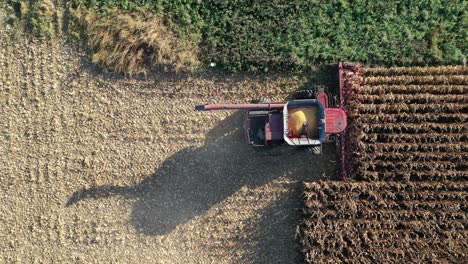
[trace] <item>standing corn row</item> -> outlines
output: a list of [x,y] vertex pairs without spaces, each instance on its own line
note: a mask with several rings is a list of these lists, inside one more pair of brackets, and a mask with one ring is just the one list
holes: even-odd
[[347,175],[356,180],[339,182],[325,181],[305,184],[305,219],[299,232],[306,263],[333,263],[357,260],[368,263],[427,262],[460,263],[467,259],[468,237],[468,208],[466,203],[468,190],[468,68],[459,66],[444,67],[410,68],[376,68],[364,69],[364,86],[354,85],[351,93],[347,94],[345,109],[348,115],[348,128],[346,138]]
[[[353,145],[357,146],[353,159],[356,163],[356,178],[366,180],[388,179],[403,180],[438,180],[442,172],[448,175],[443,178],[459,181],[466,181],[468,177],[468,161],[450,167],[442,166],[431,153],[448,155],[454,159],[458,157],[465,157],[468,153],[468,72],[467,67],[448,67],[411,68],[369,69],[365,70],[365,84],[360,87],[355,87],[355,94],[349,116],[351,127],[349,137]],[[433,162],[431,166],[406,166],[397,162],[391,166],[381,166],[387,160],[397,161],[402,154],[424,157],[426,161]]]

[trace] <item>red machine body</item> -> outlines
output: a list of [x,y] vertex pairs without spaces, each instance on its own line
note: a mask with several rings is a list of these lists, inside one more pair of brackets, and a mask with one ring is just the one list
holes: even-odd
[[[354,84],[355,85],[361,85],[360,78],[363,75],[360,71],[361,64],[355,64],[340,62],[338,65],[339,82],[340,94],[340,100],[341,108],[346,112],[349,108],[349,101],[350,96],[353,92],[352,88]],[[341,179],[345,180],[349,178],[349,175],[352,175],[353,166],[352,166],[350,158],[352,150],[350,148],[348,143],[348,139],[347,128],[340,135],[341,161]]]
[[342,109],[334,108],[326,108],[325,112],[326,132],[328,134],[336,134],[340,133],[344,131],[347,125],[347,118],[346,114]]
[[[328,95],[325,93],[318,93],[317,99],[325,109],[326,134],[338,134],[345,130],[347,124],[346,119],[346,113],[342,109],[336,108],[328,108]],[[250,111],[261,110],[267,111],[284,109],[285,103],[261,103],[259,104],[211,104],[196,106],[196,110],[202,111],[221,110],[246,110]],[[267,138],[275,139],[281,137],[273,135],[279,135],[278,132],[283,130],[281,126],[276,123],[282,122],[279,116],[273,115],[273,117],[269,118],[268,127],[266,127]]]

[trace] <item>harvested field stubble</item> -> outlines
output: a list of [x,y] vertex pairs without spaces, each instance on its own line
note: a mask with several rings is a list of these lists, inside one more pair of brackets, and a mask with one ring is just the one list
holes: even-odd
[[0,263],[267,263],[273,261],[285,264],[302,258],[295,239],[296,225],[300,223],[300,182],[335,175],[334,148],[312,161],[298,155],[271,157],[259,156],[243,142],[241,113],[227,112],[195,112],[194,105],[221,102],[242,103],[263,95],[279,101],[305,84],[306,80],[277,76],[261,77],[217,74],[183,75],[160,74],[140,80],[96,72],[86,62],[85,55],[59,37],[54,40],[41,42],[30,38],[11,39],[0,27],[0,195]]

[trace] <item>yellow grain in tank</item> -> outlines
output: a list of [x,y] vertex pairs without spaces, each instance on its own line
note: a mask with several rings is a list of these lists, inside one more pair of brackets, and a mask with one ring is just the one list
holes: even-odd
[[310,138],[314,138],[318,137],[317,125],[318,125],[317,111],[317,107],[299,107],[288,110],[288,129],[298,136],[302,134],[303,130],[303,124],[307,122],[308,124],[308,134]]

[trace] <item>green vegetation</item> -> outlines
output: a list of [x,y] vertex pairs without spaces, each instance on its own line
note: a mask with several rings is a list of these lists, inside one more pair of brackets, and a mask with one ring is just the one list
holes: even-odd
[[[183,50],[192,50],[194,46],[198,46],[198,58],[206,65],[213,62],[222,68],[232,71],[244,70],[255,71],[308,69],[311,65],[347,60],[376,65],[420,65],[461,64],[466,60],[468,37],[468,2],[463,0],[444,1],[442,0],[394,1],[346,0],[325,1],[321,0],[272,0],[266,1],[238,0],[69,0],[66,5],[74,10],[92,10],[98,14],[97,19],[112,19],[114,12],[136,12],[137,14],[152,13],[160,18],[165,27],[173,33],[179,46],[176,51],[187,45]],[[46,23],[29,19],[33,31],[48,32],[48,27],[41,27]]]
[[197,32],[203,35],[200,45],[202,50],[201,59],[205,62],[214,62],[230,70],[256,70],[303,68],[312,64],[342,60],[358,61],[371,64],[392,65],[460,64],[466,56],[468,39],[468,27],[467,2],[462,0],[454,1],[431,0],[409,1],[379,1],[357,0],[353,1],[285,0],[256,1],[248,0],[163,0],[159,1],[143,0],[75,0],[75,2],[99,9],[104,13],[113,8],[132,10],[145,6],[159,13],[163,13],[168,21],[175,24],[179,35],[185,37],[187,32]]
[[109,69],[130,74],[139,73],[145,73],[153,67],[160,67],[174,71],[194,71],[200,68],[200,44],[203,25],[203,21],[198,8],[193,8],[189,5],[184,5],[177,1],[148,1],[142,0],[138,1],[103,1],[71,0],[69,9],[74,19],[69,22],[84,26],[86,37],[91,48],[93,61]]
[[137,11],[131,13],[113,10],[108,17],[102,17],[90,10],[84,11],[79,9],[73,12],[79,23],[85,27],[87,34],[87,38],[93,51],[92,57],[92,61],[113,70],[130,74],[141,73],[145,73],[154,66],[160,66],[174,71],[183,70],[189,71],[197,68],[199,64],[198,55],[198,44],[182,43],[168,27],[162,22],[162,18],[145,10]]
[[42,37],[50,37],[54,35],[54,26],[53,21],[55,18],[55,4],[50,0],[42,0],[38,1],[30,1],[29,8],[27,15],[27,25],[35,35]]

